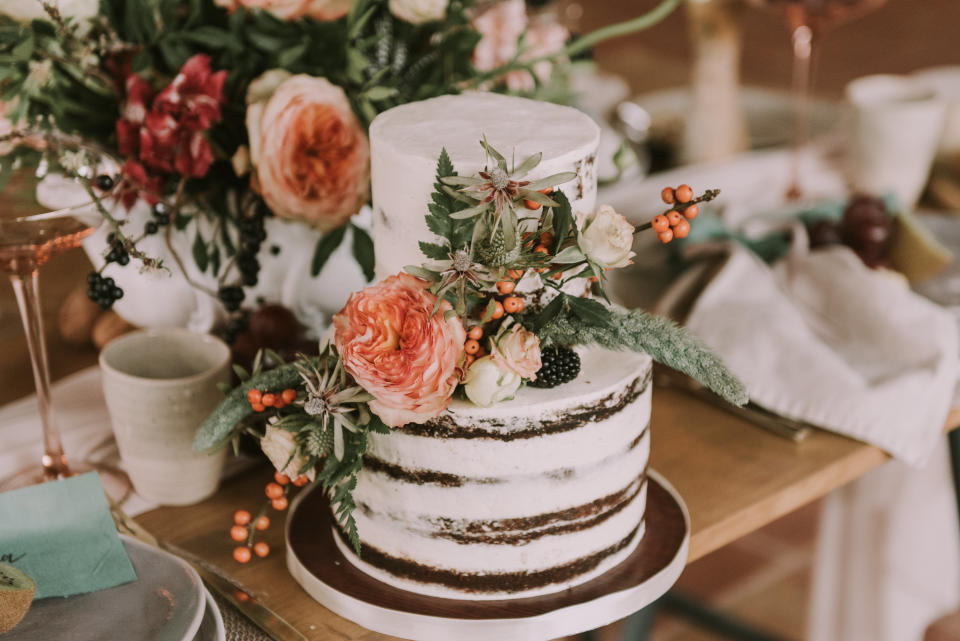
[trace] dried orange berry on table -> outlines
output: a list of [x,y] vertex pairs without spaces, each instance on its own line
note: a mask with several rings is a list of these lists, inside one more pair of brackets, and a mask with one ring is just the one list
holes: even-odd
[[674,226],[673,231],[675,237],[680,239],[684,238],[689,234],[690,230],[690,224],[687,220],[683,219],[678,224]]
[[515,283],[511,281],[499,281],[496,285],[497,289],[499,293],[504,295],[509,294],[513,292],[515,288]]
[[673,188],[669,187],[665,187],[661,192],[661,197],[664,203],[669,204],[673,204],[675,201],[675,193]]
[[654,231],[658,233],[669,229],[670,225],[668,218],[664,215],[657,215],[652,219],[651,223],[651,227]]
[[270,502],[273,508],[278,511],[282,511],[286,509],[288,505],[288,501],[286,497],[281,496],[280,498],[274,499]]
[[253,547],[254,553],[259,557],[263,558],[269,555],[270,549],[268,544],[264,542],[257,542]]
[[698,205],[693,204],[683,210],[683,216],[688,219],[694,219],[698,215],[699,211]]
[[503,308],[505,312],[511,314],[519,312],[523,309],[524,305],[523,300],[515,296],[506,298],[503,302]]
[[251,515],[249,511],[243,510],[237,510],[234,514],[234,523],[238,525],[245,525],[249,524],[251,520]]
[[671,211],[666,216],[670,225],[675,227],[680,221],[684,220],[683,216],[679,212]]
[[674,234],[672,230],[668,229],[668,230],[661,232],[657,234],[658,239],[663,243],[666,244],[672,241],[674,237]]
[[694,195],[692,189],[689,185],[683,184],[675,189],[676,198],[677,202],[682,203],[686,203],[691,201]]
[[286,475],[278,471],[274,473],[274,479],[277,483],[281,485],[281,486],[286,485],[290,482],[290,478]]
[[250,549],[244,546],[236,547],[233,552],[233,556],[234,560],[240,563],[245,563],[249,562],[252,556]]
[[230,530],[230,537],[235,541],[242,541],[246,539],[248,535],[248,530],[245,526],[239,525],[234,525]]
[[471,327],[467,334],[468,338],[478,340],[483,337],[484,332],[482,327],[480,325],[476,325]]
[[469,355],[473,355],[480,351],[480,345],[478,341],[474,339],[468,339],[464,344],[464,351]]
[[270,521],[268,517],[264,515],[259,517],[255,525],[256,529],[262,531],[267,529],[270,525]]
[[284,496],[284,491],[282,486],[277,483],[271,482],[266,485],[265,489],[265,493],[268,498],[272,499],[276,499],[280,498]]
[[284,403],[289,404],[293,402],[297,398],[297,394],[296,390],[292,389],[286,389],[282,392],[281,397]]

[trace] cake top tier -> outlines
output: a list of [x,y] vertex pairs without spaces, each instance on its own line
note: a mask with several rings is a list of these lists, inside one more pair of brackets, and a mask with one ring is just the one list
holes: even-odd
[[379,144],[391,147],[407,155],[425,159],[433,164],[444,147],[460,171],[471,171],[484,166],[484,153],[478,142],[483,136],[509,159],[511,152],[515,154],[518,164],[533,153],[542,152],[544,163],[556,157],[579,153],[585,148],[595,151],[599,141],[599,129],[592,119],[574,108],[492,93],[472,92],[459,95],[443,96],[396,107],[379,115],[371,125],[370,136]]

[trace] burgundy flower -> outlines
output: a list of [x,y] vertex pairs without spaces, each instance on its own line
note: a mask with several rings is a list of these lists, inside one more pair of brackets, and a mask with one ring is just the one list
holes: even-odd
[[196,54],[185,63],[176,77],[156,98],[153,106],[156,111],[174,116],[180,126],[193,131],[204,131],[221,119],[221,105],[224,101],[223,86],[227,75],[226,71],[211,72],[209,55]]
[[152,205],[159,201],[162,191],[162,179],[158,176],[150,176],[142,164],[134,160],[127,160],[122,169],[122,179],[115,195],[128,210],[140,199],[145,200],[148,204]]

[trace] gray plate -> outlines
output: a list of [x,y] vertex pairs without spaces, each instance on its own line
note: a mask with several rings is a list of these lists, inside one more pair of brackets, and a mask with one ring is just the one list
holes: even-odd
[[214,599],[208,590],[204,589],[206,605],[201,625],[193,641],[225,641],[225,628],[223,619],[219,609]]
[[101,591],[65,598],[54,597],[35,601],[24,620],[3,637],[3,641],[102,641],[111,640],[136,641],[192,641],[197,634],[206,609],[204,588],[196,572],[180,559],[128,537],[120,536],[138,577],[136,581]]

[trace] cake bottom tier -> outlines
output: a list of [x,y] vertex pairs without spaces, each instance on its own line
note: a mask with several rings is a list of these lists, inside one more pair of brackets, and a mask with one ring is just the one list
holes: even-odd
[[[360,570],[382,582],[397,588],[430,596],[479,600],[523,598],[558,592],[591,580],[616,566],[632,554],[645,534],[644,512],[646,504],[647,480],[641,475],[625,500],[611,510],[606,510],[599,524],[577,520],[571,522],[589,526],[580,529],[575,524],[569,532],[562,526],[554,526],[557,532],[538,538],[538,545],[555,549],[563,561],[554,565],[535,565],[522,570],[470,569],[430,566],[402,555],[387,553],[365,543],[362,549],[362,558],[358,558],[343,533],[335,527],[334,538],[341,553]],[[531,517],[553,523],[566,516],[596,510],[596,505],[591,504],[565,510],[566,514],[547,514]],[[462,546],[461,558],[465,560],[469,556],[491,546],[480,542]],[[623,532],[624,524],[636,524],[623,536],[610,540],[611,533]],[[572,559],[565,552],[571,549],[583,551],[582,555]],[[591,548],[590,542],[600,543]]]

